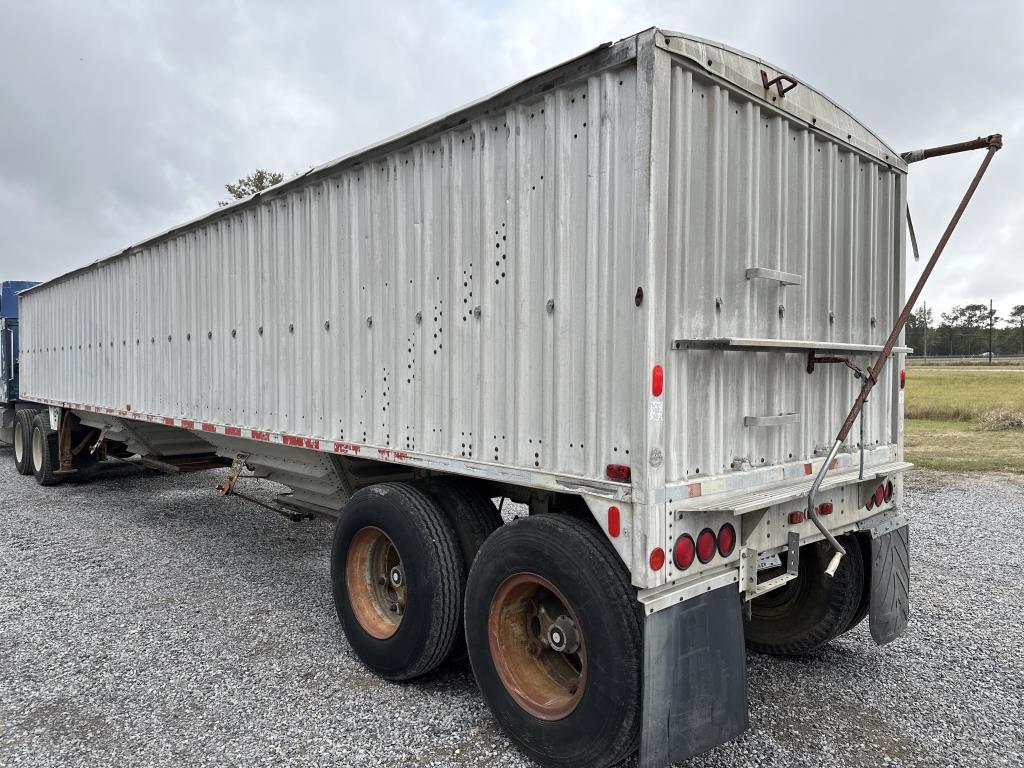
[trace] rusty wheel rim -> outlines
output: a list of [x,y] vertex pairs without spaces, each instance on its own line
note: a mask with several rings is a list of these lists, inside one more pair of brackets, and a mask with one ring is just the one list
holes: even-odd
[[497,672],[506,690],[521,707],[535,717],[546,720],[560,720],[576,709],[585,691],[587,676],[586,646],[582,628],[571,607],[560,591],[544,578],[529,572],[507,578],[492,599],[488,616],[488,631],[491,655]]
[[346,565],[346,588],[350,604],[356,619],[365,632],[377,639],[384,640],[394,635],[400,626],[406,610],[407,587],[403,562],[395,545],[383,531],[375,527],[366,527],[358,531],[353,538],[348,549]]

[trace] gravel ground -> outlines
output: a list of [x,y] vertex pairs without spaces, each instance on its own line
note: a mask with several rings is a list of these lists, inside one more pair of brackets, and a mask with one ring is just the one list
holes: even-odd
[[[0,729],[0,765],[9,766],[324,766],[528,766],[488,715],[465,661],[410,684],[387,684],[363,669],[349,649],[334,614],[328,578],[329,526],[321,522],[294,523],[237,498],[220,501],[212,492],[218,477],[207,472],[178,478],[146,477],[124,470],[91,483],[46,489],[15,473],[8,448],[0,452]],[[913,521],[913,616],[907,637],[884,649],[873,646],[865,624],[817,654],[789,661],[753,655],[748,658],[751,728],[743,737],[691,762],[691,766],[962,766],[1024,764],[1023,558],[1010,535],[1024,529],[1024,484],[1019,477],[918,472],[908,481],[908,509]]]

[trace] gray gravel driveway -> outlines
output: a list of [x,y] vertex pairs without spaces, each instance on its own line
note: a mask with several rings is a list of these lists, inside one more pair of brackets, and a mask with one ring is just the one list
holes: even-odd
[[[133,471],[116,472],[93,483],[46,489],[15,473],[6,446],[0,459],[0,766],[528,766],[488,715],[465,661],[408,684],[384,683],[365,670],[350,651],[335,617],[328,578],[329,526],[321,521],[294,523],[240,499],[221,500],[212,493],[219,474],[141,478]],[[913,617],[908,635],[888,648],[875,648],[864,625],[816,655],[784,660],[754,655],[748,658],[751,728],[742,738],[689,763],[693,766],[963,766],[1024,764],[1024,564],[1018,538],[1024,527],[1024,482],[1017,477],[916,472],[908,481],[908,511],[913,521]]]

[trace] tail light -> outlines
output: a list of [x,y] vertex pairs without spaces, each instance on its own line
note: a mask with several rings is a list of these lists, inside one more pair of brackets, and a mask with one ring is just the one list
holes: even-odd
[[872,493],[868,498],[865,504],[866,511],[871,511],[874,507],[874,494]]
[[699,560],[702,564],[706,564],[712,560],[717,549],[717,542],[715,534],[711,529],[705,528],[700,533],[697,538],[696,545],[696,553]]
[[691,566],[695,557],[695,544],[693,538],[686,533],[678,538],[675,544],[673,554],[675,567],[680,570],[685,570]]
[[831,515],[833,512],[833,504],[828,502],[820,504],[817,510],[817,514],[824,516]]
[[804,520],[804,513],[800,511],[794,511],[789,514],[789,522],[794,525],[802,523]]
[[885,502],[890,502],[893,496],[894,488],[892,481],[890,480],[885,484],[884,491],[884,498]]
[[885,491],[883,486],[879,485],[874,494],[875,505],[879,506],[884,503],[885,499]]
[[727,557],[733,552],[736,542],[736,533],[734,528],[730,523],[725,523],[718,532],[717,543],[718,553],[723,557]]

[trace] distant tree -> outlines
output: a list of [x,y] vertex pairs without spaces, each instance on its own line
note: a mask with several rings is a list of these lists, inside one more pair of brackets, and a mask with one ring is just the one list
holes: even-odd
[[915,354],[920,355],[927,354],[929,335],[928,331],[932,328],[933,318],[933,310],[925,305],[921,305],[916,312],[911,313],[906,326],[906,343],[915,350]]
[[912,312],[908,320],[907,328],[911,330],[919,330],[932,327],[933,319],[933,310],[922,305],[916,312]]
[[219,202],[220,206],[230,205],[234,201],[248,198],[254,194],[277,184],[284,180],[284,173],[258,169],[253,173],[240,179],[234,184],[226,184],[225,188],[233,199]]
[[1019,324],[1021,332],[1021,353],[1024,354],[1024,303],[1013,307],[1009,315],[1009,322]]

